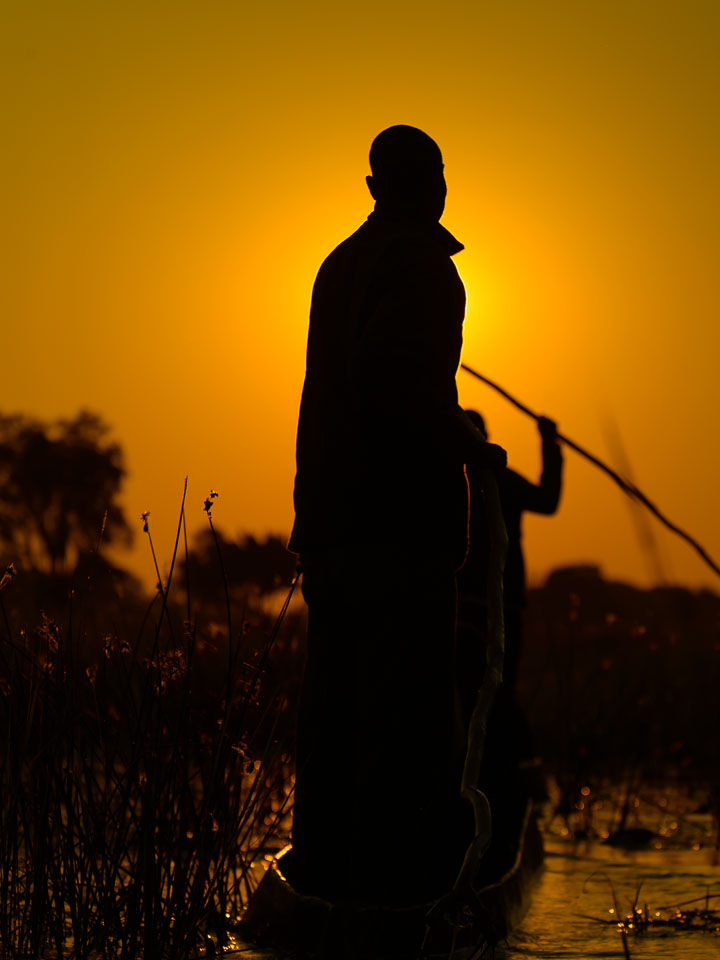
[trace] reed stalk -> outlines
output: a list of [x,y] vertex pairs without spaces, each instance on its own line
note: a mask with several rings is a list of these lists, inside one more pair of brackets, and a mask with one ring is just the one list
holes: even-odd
[[[182,532],[186,556],[185,486],[169,575],[164,586],[159,578],[160,617],[150,626],[151,602],[133,641],[127,642],[113,629],[105,636],[87,637],[77,613],[77,598],[69,602],[63,627],[44,616],[34,628],[19,630],[5,611],[0,618],[0,902],[0,958],[58,957],[70,960],[95,956],[110,960],[184,960],[228,939],[228,919],[239,914],[253,885],[253,870],[287,809],[288,747],[279,732],[281,690],[265,682],[266,671],[281,621],[268,625],[256,663],[245,663],[232,640],[232,618],[227,590],[228,657],[220,664],[191,617],[191,597],[187,594],[184,638],[178,643],[177,620],[183,616],[173,600],[172,577]],[[159,570],[146,514],[143,518],[157,574]],[[278,791],[284,798],[279,810],[272,805]]]

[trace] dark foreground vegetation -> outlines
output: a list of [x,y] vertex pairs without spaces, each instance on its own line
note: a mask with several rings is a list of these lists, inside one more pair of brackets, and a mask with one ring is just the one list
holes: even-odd
[[[176,565],[185,587],[169,580],[145,606],[134,588],[121,597],[116,588],[125,578],[95,555],[80,576],[49,583],[45,577],[8,567],[3,576],[0,609],[0,957],[183,958],[214,951],[227,940],[229,920],[238,917],[254,881],[254,871],[286,820],[292,783],[290,699],[294,699],[298,672],[298,614],[282,610],[274,618],[248,605],[247,590],[240,609],[225,588],[220,554],[214,557],[220,597],[204,597],[205,618],[200,622],[187,589],[191,568],[187,557]],[[44,596],[49,605],[29,617],[27,593]]]
[[[130,540],[130,527],[116,501],[123,473],[121,453],[97,418],[85,413],[71,422],[44,426],[15,416],[0,421],[0,958],[87,957],[180,959],[217,950],[246,903],[264,855],[286,837],[292,798],[293,723],[304,656],[304,612],[297,596],[286,610],[295,564],[281,537],[232,539],[212,527],[213,494],[206,502],[207,527],[191,546],[185,538],[185,503],[180,513],[176,551],[153,599],[146,597],[136,578],[107,561],[105,544]],[[546,768],[558,785],[554,812],[576,832],[593,835],[593,802],[611,785],[622,785],[614,829],[631,827],[632,799],[649,784],[673,781],[700,795],[716,819],[720,818],[720,775],[716,763],[720,708],[716,687],[720,657],[720,596],[674,588],[643,590],[604,580],[594,567],[559,570],[530,592],[519,692]],[[81,495],[72,487],[76,476],[85,476]],[[144,531],[153,549],[148,516]]]
[[[21,621],[23,574],[5,576],[0,627],[0,722],[4,737],[0,759],[0,957],[41,956],[188,957],[223,939],[228,917],[238,917],[254,881],[253,866],[286,830],[291,791],[292,722],[303,655],[303,616],[294,605],[281,623],[261,611],[260,595],[230,577],[226,593],[218,554],[214,589],[205,588],[202,625],[182,583],[194,564],[178,562],[175,581],[158,593],[128,636],[113,626],[123,602],[110,603],[99,573],[84,580],[84,589],[67,592],[63,614],[38,611],[34,622]],[[595,569],[577,568],[552,573],[543,587],[531,590],[521,691],[545,765],[562,787],[556,813],[592,831],[591,802],[609,783],[625,785],[628,798],[648,784],[672,780],[704,791],[717,818],[720,786],[715,759],[719,709],[714,687],[720,653],[720,596],[669,588],[646,591],[604,581]],[[107,628],[100,630],[103,612],[92,608],[96,595],[104,598]],[[627,825],[628,809],[618,808],[618,830]],[[104,573],[111,585],[117,576],[109,566]],[[290,575],[278,574],[285,588]]]

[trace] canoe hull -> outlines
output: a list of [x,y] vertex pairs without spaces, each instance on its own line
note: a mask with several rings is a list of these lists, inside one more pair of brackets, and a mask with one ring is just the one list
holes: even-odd
[[489,946],[503,939],[517,923],[527,908],[532,880],[541,866],[543,858],[542,840],[531,803],[523,809],[512,856],[495,879],[489,878],[473,891],[473,910],[463,910],[461,918],[441,919],[428,926],[427,915],[433,903],[400,908],[354,903],[338,903],[299,893],[287,879],[292,867],[292,851],[289,847],[273,860],[250,903],[243,922],[244,935],[254,943],[292,948],[299,956],[324,960],[412,960],[449,957],[452,952],[454,960],[473,960],[482,956]]

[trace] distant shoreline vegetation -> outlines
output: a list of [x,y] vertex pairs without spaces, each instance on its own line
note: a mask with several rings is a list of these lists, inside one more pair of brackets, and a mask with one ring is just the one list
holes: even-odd
[[604,781],[629,785],[671,780],[703,787],[717,827],[720,818],[720,771],[717,764],[717,731],[720,727],[720,703],[714,691],[720,667],[720,595],[709,590],[693,591],[677,587],[639,588],[602,579],[598,567],[582,566],[555,570],[541,587],[529,589],[524,650],[519,675],[519,693],[546,768],[559,776],[563,794],[559,802],[567,810],[581,809],[587,790]]

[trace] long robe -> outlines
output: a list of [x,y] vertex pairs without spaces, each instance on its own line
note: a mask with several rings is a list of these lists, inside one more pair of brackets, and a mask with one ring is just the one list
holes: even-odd
[[461,347],[466,294],[450,256],[462,247],[440,224],[420,225],[375,213],[325,260],[315,283],[311,309],[306,372],[297,437],[296,518],[289,547],[301,554],[309,619],[308,654],[299,719],[293,843],[298,884],[306,891],[333,897],[392,903],[417,902],[439,895],[454,879],[468,836],[458,793],[462,741],[454,717],[455,571],[465,555],[467,536],[466,436],[459,422],[455,378]]

